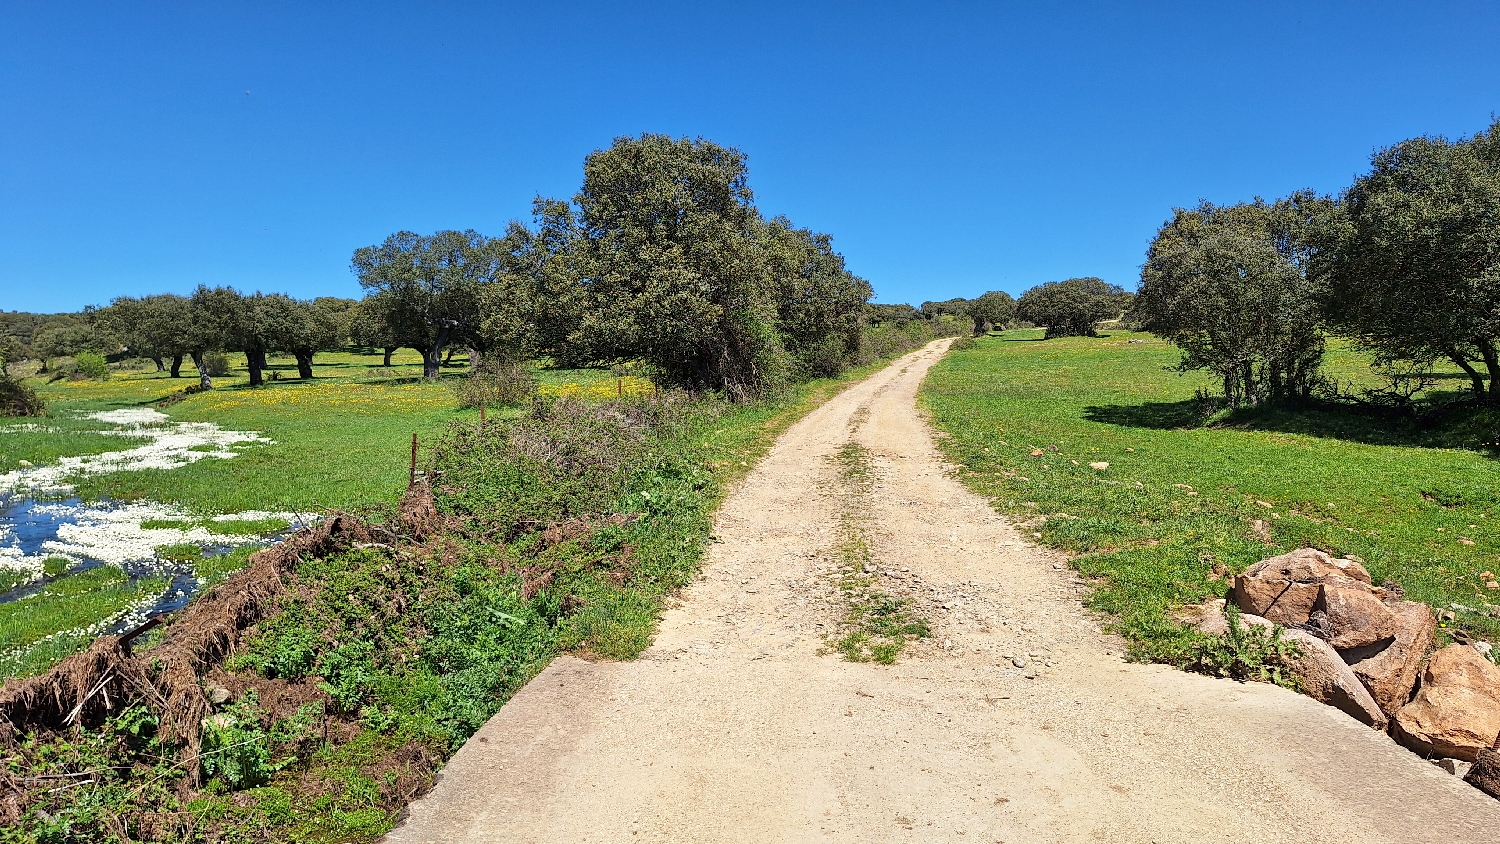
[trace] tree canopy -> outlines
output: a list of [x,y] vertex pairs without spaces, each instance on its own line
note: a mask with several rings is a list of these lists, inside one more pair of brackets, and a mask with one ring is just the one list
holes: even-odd
[[1231,405],[1308,396],[1314,385],[1324,346],[1311,286],[1306,276],[1308,231],[1313,219],[1331,212],[1332,202],[1303,194],[1270,205],[1262,201],[1221,207],[1205,202],[1193,209],[1177,209],[1151,244],[1132,312],[1143,328],[1172,341],[1184,350],[1181,370],[1206,369],[1218,375]]
[[371,306],[398,345],[419,349],[424,355],[424,374],[429,378],[438,376],[444,350],[451,343],[460,343],[482,351],[485,345],[481,333],[481,290],[500,273],[503,249],[490,239],[473,231],[441,231],[427,237],[410,232],[394,233],[381,244],[356,250],[351,265],[361,285],[373,299]]
[[667,382],[692,387],[723,389],[736,398],[751,395],[786,378],[790,361],[775,327],[777,316],[765,255],[760,251],[761,229],[750,188],[745,156],[740,151],[705,141],[646,134],[636,138],[618,138],[609,149],[597,151],[585,159],[583,186],[573,200],[578,212],[573,247],[580,277],[581,320],[570,341],[590,350],[596,359],[641,359],[652,365]]
[[1343,215],[1322,240],[1314,265],[1321,285],[1319,299],[1330,326],[1353,337],[1385,358],[1430,361],[1447,358],[1468,373],[1474,392],[1500,404],[1500,214],[1500,125],[1499,121],[1473,138],[1452,142],[1439,138],[1415,138],[1376,153],[1369,173],[1357,179],[1342,197]]
[[1002,291],[990,291],[969,302],[964,314],[973,321],[973,335],[977,337],[982,335],[989,329],[1007,324],[1015,318],[1017,310],[1017,303],[1009,294]]
[[1045,283],[1026,290],[1017,304],[1016,317],[1046,328],[1045,338],[1073,336],[1096,336],[1095,326],[1100,322],[1121,315],[1128,305],[1130,295],[1117,285],[1109,284],[1096,277],[1085,277]]

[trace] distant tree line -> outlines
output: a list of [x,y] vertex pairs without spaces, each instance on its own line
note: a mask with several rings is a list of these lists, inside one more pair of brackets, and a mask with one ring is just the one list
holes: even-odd
[[89,352],[149,359],[176,378],[191,361],[204,389],[212,386],[211,357],[228,351],[244,354],[252,386],[262,383],[268,355],[295,355],[300,378],[311,377],[315,353],[352,343],[383,352],[387,366],[397,348],[420,351],[426,377],[436,377],[455,350],[464,350],[472,371],[544,357],[563,365],[643,364],[663,384],[722,391],[736,400],[760,395],[782,383],[835,373],[930,337],[954,333],[969,320],[975,331],[1012,320],[1016,305],[1005,293],[990,293],[957,310],[871,305],[871,285],[848,270],[828,235],[798,227],[785,217],[766,218],[755,206],[744,154],[708,141],[649,135],[622,139],[586,157],[581,188],[571,200],[537,199],[530,224],[515,222],[495,238],[475,231],[401,232],[355,252],[350,266],[366,293],[365,298],[300,300],[282,294],[242,293],[229,287],[200,286],[193,294],[120,297],[105,307],[50,318],[0,313],[9,360],[33,357],[44,361]]
[[1301,191],[1281,200],[1175,209],[1149,248],[1131,318],[1183,348],[1182,370],[1208,369],[1220,379],[1231,405],[1306,399],[1325,383],[1319,373],[1326,335],[1347,337],[1369,352],[1394,384],[1390,393],[1406,397],[1430,384],[1434,367],[1449,362],[1463,372],[1472,398],[1500,406],[1500,121],[1486,131],[1454,142],[1437,136],[1407,140],[1374,154],[1369,171],[1336,197]]

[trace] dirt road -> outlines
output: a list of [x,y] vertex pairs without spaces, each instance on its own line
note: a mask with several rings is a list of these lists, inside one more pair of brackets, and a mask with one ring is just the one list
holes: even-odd
[[[1269,685],[1241,684],[1121,661],[1119,647],[1079,605],[1078,584],[1058,557],[1035,546],[950,476],[914,403],[918,383],[947,346],[941,341],[902,359],[842,394],[792,427],[722,507],[704,575],[665,616],[655,645],[635,663],[593,663],[561,657],[512,700],[451,760],[435,790],[416,804],[389,842],[1045,842],[1445,842],[1490,840],[1500,828],[1500,804],[1329,707]],[[840,606],[828,581],[841,506],[830,456],[852,438],[873,453],[872,545],[887,590],[914,598],[936,633],[890,666],[850,663],[819,650]]]

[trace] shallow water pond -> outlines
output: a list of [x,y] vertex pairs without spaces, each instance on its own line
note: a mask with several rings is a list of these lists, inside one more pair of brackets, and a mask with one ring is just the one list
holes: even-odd
[[[108,426],[88,434],[121,437],[125,449],[64,456],[35,466],[23,460],[16,469],[0,474],[0,677],[39,671],[102,634],[123,632],[158,614],[179,609],[201,588],[244,562],[241,550],[266,544],[310,517],[289,513],[246,512],[204,516],[171,504],[146,501],[84,501],[68,496],[71,481],[81,476],[149,469],[168,470],[204,459],[233,459],[236,445],[268,441],[254,432],[226,430],[210,423],[180,423],[152,409],[132,409],[88,414],[85,418]],[[0,426],[0,438],[10,429]]]

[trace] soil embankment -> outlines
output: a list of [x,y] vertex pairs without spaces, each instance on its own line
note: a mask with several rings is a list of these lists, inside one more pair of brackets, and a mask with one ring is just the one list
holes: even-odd
[[[1442,842],[1483,839],[1500,827],[1500,804],[1330,707],[1277,687],[1215,680],[1162,667],[1130,664],[1078,602],[1080,585],[1057,556],[1034,545],[949,474],[915,405],[917,386],[947,345],[939,340],[848,390],[791,428],[720,509],[717,536],[701,578],[666,615],[654,645],[635,663],[607,663],[560,657],[500,711],[448,764],[438,785],[385,840],[398,844],[459,841],[819,841]],[[827,651],[826,635],[843,613],[828,571],[836,564],[843,506],[833,456],[852,439],[873,456],[868,538],[882,588],[910,599],[932,625],[933,637],[907,648],[895,666],[850,663]]]

